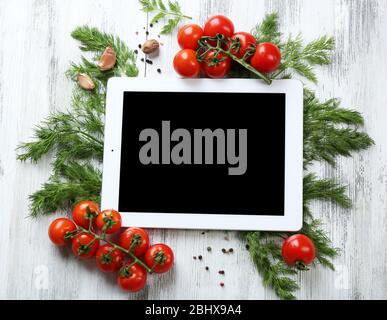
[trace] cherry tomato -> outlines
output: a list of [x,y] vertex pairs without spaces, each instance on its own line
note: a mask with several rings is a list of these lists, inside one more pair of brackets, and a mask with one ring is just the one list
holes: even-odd
[[301,234],[297,234],[290,237],[284,241],[282,249],[282,255],[284,260],[288,265],[292,266],[296,266],[300,269],[306,269],[306,266],[312,264],[316,256],[316,251],[315,246],[312,240],[306,236]]
[[206,54],[205,58],[205,62],[203,64],[203,69],[208,76],[215,79],[223,78],[227,76],[230,70],[231,66],[231,58],[226,55],[222,53],[219,53],[216,57],[215,55],[215,51],[210,51]]
[[222,34],[223,35],[227,38],[231,38],[234,33],[234,25],[232,21],[228,18],[224,16],[220,15],[218,15],[210,18],[206,23],[204,29],[204,36],[214,37],[218,34]]
[[255,48],[256,44],[256,38],[252,35],[250,33],[244,32],[239,32],[234,34],[231,38],[234,41],[239,41],[239,50],[233,50],[232,53],[240,59],[242,59],[246,53],[251,47]]
[[98,229],[105,232],[107,234],[113,234],[119,231],[121,227],[122,223],[122,221],[120,213],[114,210],[103,210],[97,217],[95,221],[95,224],[97,228]]
[[144,261],[147,266],[152,269],[156,273],[164,273],[170,270],[173,264],[174,260],[174,255],[170,247],[164,244],[155,244],[150,247],[146,252],[144,257]]
[[109,273],[118,271],[122,266],[124,261],[124,256],[123,252],[119,250],[114,248],[113,246],[109,244],[105,244],[99,248],[96,254],[96,262],[97,266],[101,271],[105,272],[109,272]]
[[96,253],[99,247],[99,240],[97,239],[93,236],[89,234],[85,233],[81,233],[73,238],[72,243],[72,248],[73,254],[81,259],[89,259],[93,257]]
[[194,50],[190,49],[184,49],[180,51],[175,55],[174,62],[173,61],[175,71],[176,71],[180,76],[188,78],[195,78],[199,75],[200,71],[200,64],[197,59],[196,57],[196,53]]
[[279,66],[281,62],[281,53],[279,48],[275,44],[268,42],[257,45],[255,53],[251,59],[251,64],[257,71],[265,73],[269,73],[275,71]]
[[119,286],[124,290],[130,292],[136,292],[141,291],[145,287],[147,279],[147,273],[145,269],[137,264],[132,265],[128,261],[121,269],[118,276],[117,281]]
[[99,212],[99,207],[95,202],[89,201],[84,201],[79,203],[75,206],[73,210],[72,215],[74,221],[77,225],[86,229],[89,229],[90,219],[93,220],[98,216]]
[[119,242],[120,246],[128,250],[131,249],[132,253],[138,257],[143,256],[146,251],[149,247],[149,238],[148,233],[144,230],[140,228],[136,228],[132,227],[127,229],[121,234],[119,238]]
[[70,220],[66,218],[59,218],[52,222],[50,226],[49,227],[48,234],[51,241],[57,246],[64,246],[67,244],[67,240],[69,240],[72,238],[70,237],[77,229],[76,225]]
[[196,50],[198,47],[198,42],[203,36],[203,30],[199,25],[193,24],[189,24],[184,26],[179,30],[178,35],[178,40],[179,46],[183,49],[189,49]]

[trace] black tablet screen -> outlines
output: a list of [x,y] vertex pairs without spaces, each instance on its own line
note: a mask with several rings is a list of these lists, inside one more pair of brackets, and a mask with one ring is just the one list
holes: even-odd
[[124,101],[120,178],[119,211],[124,212],[185,213],[259,215],[284,216],[285,156],[285,94],[243,93],[213,93],[125,92]]

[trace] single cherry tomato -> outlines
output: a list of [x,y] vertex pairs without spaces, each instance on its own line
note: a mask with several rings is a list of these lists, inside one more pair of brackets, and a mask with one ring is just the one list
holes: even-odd
[[122,219],[120,213],[114,210],[103,210],[97,217],[95,221],[95,224],[96,228],[106,233],[107,234],[113,234],[119,231],[121,227],[122,223]]
[[71,239],[71,237],[77,229],[77,228],[73,221],[70,220],[66,218],[59,218],[52,222],[49,227],[48,234],[51,241],[57,246],[64,246],[68,243],[66,242]]
[[284,241],[282,249],[282,255],[284,260],[288,265],[292,266],[296,266],[300,269],[305,270],[307,265],[312,264],[316,257],[316,251],[315,246],[313,242],[310,238],[306,236],[301,234],[297,234],[290,237]]
[[239,45],[239,50],[235,49],[231,52],[240,59],[242,59],[245,55],[246,53],[249,49],[254,48],[255,50],[256,42],[256,38],[252,35],[250,33],[244,32],[239,32],[234,34],[231,38],[231,40],[236,41],[238,41]]
[[145,269],[139,265],[135,264],[133,266],[131,262],[127,262],[121,269],[118,276],[117,281],[119,286],[124,290],[130,292],[136,292],[141,291],[145,287],[147,279],[147,273]]
[[275,71],[279,66],[281,62],[281,52],[279,48],[275,44],[268,42],[257,45],[255,53],[251,59],[250,63],[257,71],[265,73],[269,73]]
[[205,61],[203,64],[203,69],[208,76],[215,79],[223,78],[227,76],[230,71],[231,67],[231,58],[226,55],[222,53],[218,53],[216,56],[216,52],[212,50],[207,53],[205,57]]
[[193,24],[189,24],[184,26],[179,30],[178,35],[178,40],[179,46],[183,49],[189,49],[196,50],[198,47],[198,42],[203,36],[203,30],[199,25]]
[[170,270],[173,264],[174,260],[174,256],[173,252],[170,247],[164,244],[155,244],[150,247],[146,252],[144,257],[144,261],[146,265],[150,268],[156,273],[164,273]]
[[234,25],[232,21],[228,18],[224,16],[220,15],[218,15],[210,18],[206,23],[204,29],[204,36],[214,37],[218,35],[218,34],[222,34],[224,37],[229,38],[234,34]]
[[135,256],[139,257],[143,256],[146,251],[149,247],[149,237],[147,232],[140,228],[136,228],[132,227],[127,229],[121,234],[119,238],[119,242],[120,246],[126,249],[131,251]]
[[175,71],[181,76],[183,77],[190,78],[195,78],[199,75],[200,71],[200,64],[197,59],[195,50],[189,49],[184,49],[180,51],[175,55],[174,62],[173,61]]
[[72,216],[75,223],[79,226],[85,228],[83,229],[87,229],[89,228],[90,220],[93,220],[98,216],[99,212],[99,207],[95,202],[89,201],[85,201],[78,203],[74,208],[72,212]]
[[110,273],[115,272],[117,272],[122,267],[124,260],[124,256],[123,252],[119,250],[114,248],[113,246],[109,244],[105,244],[99,248],[96,254],[96,262],[97,266],[101,271]]
[[94,237],[94,236],[87,233],[81,233],[73,238],[72,243],[72,248],[73,254],[81,259],[89,259],[93,257],[96,253],[99,247],[99,240]]

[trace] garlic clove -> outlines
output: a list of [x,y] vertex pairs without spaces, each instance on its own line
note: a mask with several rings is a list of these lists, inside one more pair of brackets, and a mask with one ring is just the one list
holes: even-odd
[[160,46],[159,42],[157,40],[153,39],[149,40],[147,40],[142,47],[142,51],[146,54],[151,54],[159,50]]
[[82,73],[78,75],[78,80],[80,87],[84,89],[85,90],[90,91],[95,89],[95,85],[93,81],[89,75]]
[[98,68],[102,71],[107,71],[113,69],[116,64],[117,60],[116,53],[114,49],[110,47],[107,47],[102,55],[98,64]]

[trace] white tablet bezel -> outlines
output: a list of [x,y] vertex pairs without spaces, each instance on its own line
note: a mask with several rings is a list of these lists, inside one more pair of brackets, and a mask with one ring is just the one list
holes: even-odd
[[[253,79],[226,79],[222,80],[198,79],[172,79],[111,78],[108,84],[105,125],[105,140],[103,170],[102,202],[101,207],[105,209],[118,208],[119,200],[120,167],[121,157],[121,142],[123,107],[124,92],[198,92],[253,93],[286,93],[286,124],[285,163],[285,212],[284,216],[197,214],[140,213],[122,212],[123,226],[134,226],[148,228],[193,229],[210,230],[240,230],[281,231],[299,231],[302,227],[303,213],[303,88],[301,82],[294,80],[286,80],[274,81],[272,85],[266,85],[262,81]],[[259,125],[259,113],[257,113],[257,125]],[[164,107],[160,103],[160,108]]]

